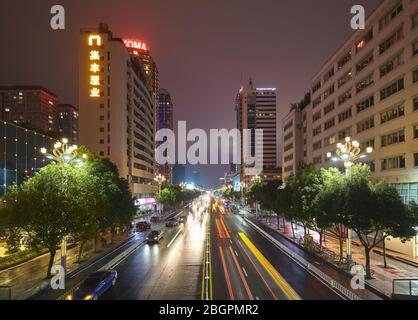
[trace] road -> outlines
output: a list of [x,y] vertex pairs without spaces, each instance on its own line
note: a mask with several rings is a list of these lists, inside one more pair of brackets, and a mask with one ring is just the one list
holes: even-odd
[[338,295],[309,273],[298,265],[250,226],[241,216],[225,212],[222,206],[218,206],[215,213],[211,214],[211,251],[213,294],[213,300],[284,300],[314,299],[318,300],[341,299]]

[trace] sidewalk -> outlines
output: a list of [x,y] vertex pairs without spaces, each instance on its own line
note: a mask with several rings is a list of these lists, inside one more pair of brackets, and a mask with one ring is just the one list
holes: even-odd
[[[365,281],[368,283],[367,284],[389,297],[391,296],[392,292],[393,279],[408,278],[418,278],[418,268],[394,259],[387,255],[387,262],[388,268],[384,269],[383,256],[377,252],[381,251],[377,247],[377,250],[371,253],[370,258],[371,268],[374,272],[374,279]],[[296,242],[304,236],[304,231],[302,227],[295,226],[295,235],[297,239],[293,239],[290,223],[286,222],[286,226],[278,228],[276,216],[275,217],[261,219],[264,224],[278,231],[290,239]],[[364,250],[358,240],[353,239],[352,246],[352,257],[355,262],[364,266],[365,265]],[[323,246],[337,254],[339,254],[339,244],[338,239],[327,233],[324,241]],[[311,235],[316,243],[319,243],[319,233],[313,230],[309,230],[310,235]],[[346,249],[344,244],[344,255]]]
[[[50,282],[46,278],[47,267],[50,258],[49,254],[44,254],[22,264],[0,271],[0,286],[12,286],[12,300],[21,300],[26,299],[47,286]],[[115,235],[114,243],[103,248],[99,240],[97,246],[97,252],[93,252],[93,245],[91,244],[85,248],[84,253],[87,257],[80,263],[77,262],[79,247],[78,245],[73,246],[72,248],[67,250],[67,274],[92,261],[102,256],[116,247],[128,239],[130,235],[124,234]],[[54,264],[60,264],[61,254],[60,250],[58,250],[54,260]],[[6,293],[4,290],[0,292],[0,300],[7,299]],[[109,235],[105,236],[110,244],[110,239]]]

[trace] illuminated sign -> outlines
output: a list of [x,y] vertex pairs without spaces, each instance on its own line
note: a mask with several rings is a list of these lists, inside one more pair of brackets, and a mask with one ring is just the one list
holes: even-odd
[[89,75],[90,93],[90,97],[95,98],[101,97],[101,89],[100,91],[101,79],[100,72],[102,68],[100,63],[101,57],[100,53],[99,48],[102,44],[102,39],[100,35],[90,35],[88,39],[88,43],[89,47],[99,47],[97,48],[92,48],[89,52],[89,60],[90,62],[89,67],[90,77]]
[[156,203],[156,199],[154,198],[141,198],[139,199],[135,199],[135,206],[147,205],[154,204]]
[[140,40],[128,39],[123,40],[123,41],[126,47],[132,49],[136,49],[142,51],[148,51],[148,47],[146,43]]

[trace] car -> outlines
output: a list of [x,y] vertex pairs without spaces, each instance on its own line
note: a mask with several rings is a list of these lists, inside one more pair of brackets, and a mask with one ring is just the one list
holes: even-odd
[[98,300],[101,295],[102,295],[116,284],[117,276],[117,270],[105,270],[103,271],[98,271],[93,273],[84,280],[80,285],[73,293],[69,294],[64,298],[67,300]]
[[153,222],[159,222],[161,219],[162,218],[158,215],[153,215],[152,217],[151,215],[150,221]]
[[136,226],[137,230],[138,231],[142,231],[151,229],[151,223],[150,223],[146,221],[140,221],[142,222],[138,222]]
[[178,218],[178,222],[181,223],[185,223],[186,221],[186,217],[181,216],[181,217]]
[[158,243],[163,237],[162,238],[162,233],[161,231],[153,230],[147,235],[146,240],[147,244],[149,244]]
[[166,227],[175,227],[179,225],[179,223],[177,219],[173,218],[169,220],[166,223]]

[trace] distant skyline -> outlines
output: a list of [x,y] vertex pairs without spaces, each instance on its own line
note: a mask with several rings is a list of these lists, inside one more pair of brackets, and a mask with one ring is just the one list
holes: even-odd
[[[175,126],[178,120],[186,120],[188,128],[235,128],[234,98],[243,81],[247,82],[250,76],[258,87],[278,87],[278,114],[281,119],[288,111],[290,103],[299,101],[309,88],[311,78],[353,31],[350,27],[350,7],[356,4],[364,5],[368,16],[381,1],[377,0],[318,0],[312,1],[250,0],[174,0],[170,1],[158,0],[147,1],[131,0],[110,1],[106,0],[63,0],[59,2],[66,8],[66,31],[54,31],[49,28],[50,7],[57,2],[46,0],[17,0],[0,2],[0,31],[3,44],[0,54],[0,85],[28,84],[41,85],[58,95],[61,101],[77,105],[78,77],[77,73],[79,32],[80,28],[97,26],[99,22],[106,22],[116,37],[140,38],[147,43],[158,66],[160,75],[160,85],[171,93],[174,106]],[[229,166],[208,166],[187,166],[188,177],[195,170],[200,172],[202,185],[207,186],[219,186],[219,177],[229,170]]]

